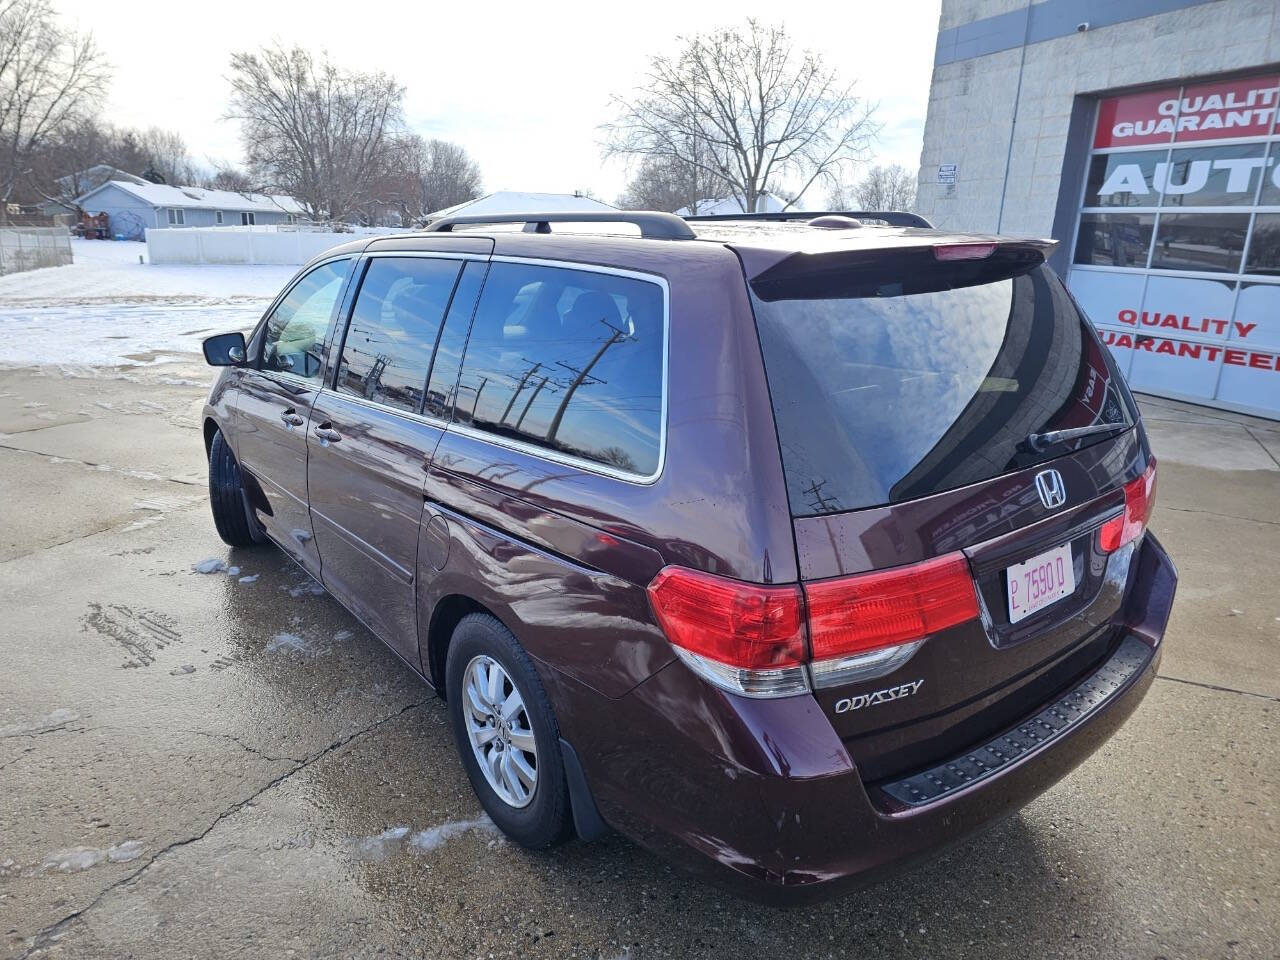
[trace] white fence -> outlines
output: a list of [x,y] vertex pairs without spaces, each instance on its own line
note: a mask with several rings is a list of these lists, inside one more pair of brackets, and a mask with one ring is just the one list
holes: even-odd
[[357,234],[320,231],[310,228],[237,227],[228,226],[204,228],[152,228],[145,230],[149,261],[153,264],[230,264],[297,265],[304,263],[323,251],[356,238]]
[[69,230],[65,227],[0,227],[0,275],[47,267],[69,265],[73,261]]

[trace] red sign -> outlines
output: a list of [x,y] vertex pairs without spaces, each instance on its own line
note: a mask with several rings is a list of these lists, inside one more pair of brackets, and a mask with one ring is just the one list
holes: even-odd
[[1213,362],[1217,362],[1220,355],[1224,364],[1280,372],[1280,355],[1267,352],[1228,347],[1219,345],[1172,340],[1105,330],[1099,330],[1102,341],[1114,349],[1131,349]]
[[1206,140],[1265,135],[1271,133],[1280,99],[1280,77],[1272,76],[1195,85],[1103,99],[1100,103],[1094,142],[1095,148]]

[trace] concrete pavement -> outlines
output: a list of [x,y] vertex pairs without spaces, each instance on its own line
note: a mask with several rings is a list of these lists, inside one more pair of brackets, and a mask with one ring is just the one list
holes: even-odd
[[443,708],[397,659],[275,550],[230,551],[217,539],[207,509],[197,417],[208,370],[185,361],[156,367],[0,370],[0,839],[0,957],[728,957],[732,956],[1276,958],[1280,940],[1277,709],[1280,705],[1280,548],[1280,425],[1160,400],[1143,401],[1160,468],[1155,529],[1180,567],[1181,581],[1160,677],[1132,721],[1076,773],[1011,819],[907,874],[850,898],[785,913],[742,903],[691,879],[618,837],[534,855],[504,842],[483,818],[455,756]]

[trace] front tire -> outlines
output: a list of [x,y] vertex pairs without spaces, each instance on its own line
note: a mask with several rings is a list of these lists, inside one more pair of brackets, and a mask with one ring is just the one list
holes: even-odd
[[243,485],[241,471],[220,430],[215,432],[210,448],[209,465],[209,494],[215,526],[220,537],[227,544],[234,547],[249,547],[263,543],[266,538],[261,526],[253,515]]
[[484,809],[499,828],[521,846],[531,849],[545,849],[569,839],[574,825],[559,742],[559,729],[548,698],[528,656],[513,636],[494,616],[476,613],[464,617],[455,629],[446,660],[446,688],[450,721],[463,766]]

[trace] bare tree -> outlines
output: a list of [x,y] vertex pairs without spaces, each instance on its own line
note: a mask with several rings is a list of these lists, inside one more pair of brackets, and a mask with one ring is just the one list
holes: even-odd
[[41,196],[75,209],[77,198],[115,176],[117,170],[139,176],[150,174],[152,178],[179,185],[195,183],[200,178],[197,166],[188,153],[182,138],[177,132],[156,128],[141,131],[114,128],[91,117],[85,117],[50,136],[32,156],[26,183]]
[[85,116],[105,91],[110,70],[90,34],[79,35],[59,24],[49,0],[0,0],[0,202],[9,199],[19,179],[26,175],[32,158],[37,156],[47,141]]
[[424,224],[430,213],[478,197],[482,188],[481,173],[478,166],[462,146],[439,139],[426,140],[415,134],[406,134],[397,139],[387,158],[387,167],[381,192],[386,201],[397,208],[403,224]]
[[[151,126],[137,135],[140,148],[145,156],[148,170],[160,177],[162,182],[172,185],[190,185],[197,179],[196,167],[189,154],[184,140],[178,132]],[[138,174],[145,177],[147,171],[143,170]]]
[[231,57],[231,118],[242,120],[242,136],[250,175],[270,188],[295,196],[314,220],[338,220],[350,215],[367,201],[387,166],[387,153],[401,124],[404,88],[386,73],[357,73],[342,69],[324,57],[317,62],[306,49],[267,48],[257,53],[237,53]]
[[911,211],[915,205],[916,193],[916,178],[903,167],[897,164],[888,166],[872,166],[861,181],[851,188],[836,183],[829,192],[827,200],[829,209],[836,210],[852,209],[894,211]]
[[252,178],[244,171],[231,165],[214,161],[210,163],[213,170],[201,179],[199,185],[207,189],[228,191],[245,194],[259,193],[263,191],[255,189]]
[[755,211],[758,198],[783,178],[794,177],[803,185],[794,193],[801,196],[818,178],[833,178],[864,155],[880,129],[873,119],[874,107],[854,95],[854,83],[846,83],[813,52],[796,50],[783,27],[748,20],[744,29],[729,28],[681,39],[683,46],[676,55],[652,57],[645,85],[628,97],[614,97],[619,119],[605,126],[607,155],[683,160],[722,180],[745,211]]
[[696,215],[700,202],[725,196],[729,189],[722,180],[704,168],[677,157],[644,157],[616,204],[624,209],[645,209],[672,212],[684,208]]

